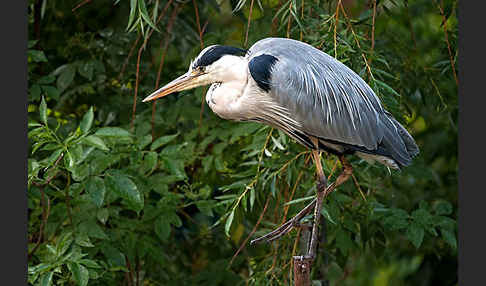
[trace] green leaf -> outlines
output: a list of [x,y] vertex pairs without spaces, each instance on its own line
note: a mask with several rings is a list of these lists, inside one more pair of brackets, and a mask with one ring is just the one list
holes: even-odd
[[95,65],[93,61],[88,61],[84,63],[83,63],[78,66],[78,70],[79,74],[89,80],[92,80],[93,76],[94,69],[94,65]]
[[105,184],[102,178],[95,176],[97,177],[90,177],[87,182],[86,185],[86,191],[91,199],[91,200],[99,209],[103,204],[104,200],[106,191]]
[[117,127],[105,127],[98,129],[95,133],[95,135],[99,136],[114,137],[131,137],[133,136],[131,133],[124,129]]
[[140,192],[135,184],[130,178],[125,175],[116,173],[106,177],[106,183],[108,187],[122,198],[129,208],[137,212],[141,211],[144,205],[144,200],[143,196]]
[[159,216],[155,222],[154,227],[154,228],[156,235],[163,241],[167,241],[170,235],[171,227],[169,221],[167,220],[162,216],[160,216],[160,218]]
[[28,59],[29,59],[34,62],[46,62],[48,61],[43,51],[37,50],[28,50],[27,56],[28,54]]
[[158,29],[155,25],[150,18],[150,17],[146,8],[145,1],[141,0],[139,1],[138,1],[140,12],[142,17],[149,25],[151,27],[157,31],[160,32]]
[[53,274],[55,273],[52,271],[48,271],[50,272],[45,273],[40,276],[39,285],[42,286],[46,286],[53,285],[52,282]]
[[92,106],[84,115],[80,124],[80,128],[83,133],[87,133],[90,129],[92,125],[94,117],[93,108]]
[[62,70],[57,80],[57,87],[60,93],[61,93],[73,82],[75,74],[75,69],[74,65],[70,64],[69,64]]
[[[133,21],[134,21],[137,8],[137,0],[130,0],[130,13],[127,26],[126,28],[127,32],[132,25]],[[139,0],[142,1],[144,0]]]
[[229,233],[234,217],[234,210],[232,210],[227,219],[225,225],[225,233],[228,238],[230,236]]
[[160,137],[154,141],[151,145],[150,150],[153,151],[162,146],[170,142],[176,138],[179,134],[180,133],[176,133],[176,134],[164,136]]
[[86,247],[94,247],[94,246],[91,242],[88,236],[89,235],[87,235],[83,233],[80,233],[76,235],[75,239],[75,243],[81,246]]
[[74,262],[68,262],[68,267],[72,274],[72,277],[76,284],[80,286],[85,286],[88,284],[89,278],[89,271],[82,265],[78,263]]
[[45,124],[47,124],[47,105],[44,97],[42,97],[41,102],[39,108],[39,113],[41,121]]
[[151,171],[156,167],[157,163],[157,158],[158,156],[156,152],[149,152],[145,154],[141,165],[141,169],[142,173],[150,172]]
[[105,224],[109,216],[109,212],[107,208],[103,208],[98,210],[96,215],[98,220],[103,224]]
[[406,232],[406,236],[412,243],[416,248],[419,248],[422,243],[424,236],[425,232],[423,227],[417,223],[413,222],[407,230]]
[[50,155],[46,160],[45,163],[50,166],[51,164],[52,166],[59,157],[63,151],[63,149],[59,149],[50,154],[52,155]]
[[29,101],[35,101],[39,99],[41,94],[41,87],[39,85],[35,84],[29,88],[29,97],[30,95]]
[[55,100],[59,100],[60,96],[59,90],[56,87],[52,86],[40,86],[42,87],[42,91],[47,95],[47,97]]
[[53,75],[47,75],[45,76],[44,76],[38,79],[36,83],[38,84],[42,84],[45,85],[53,83],[56,79],[57,78]]
[[109,151],[109,148],[107,147],[102,139],[95,135],[91,135],[82,139],[82,143],[92,146],[104,151]]
[[400,97],[400,94],[397,92],[387,84],[384,82],[377,79],[375,79],[375,82],[379,84],[378,85],[382,87],[387,91],[399,97]]
[[433,203],[433,209],[437,215],[448,215],[452,214],[453,208],[452,209],[452,204],[445,200],[439,200]]
[[442,237],[453,249],[457,249],[457,241],[454,232],[444,228],[441,228],[440,230]]

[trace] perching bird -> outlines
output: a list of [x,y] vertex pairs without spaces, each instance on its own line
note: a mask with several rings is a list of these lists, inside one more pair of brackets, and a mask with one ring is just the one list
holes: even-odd
[[[345,181],[351,173],[352,168],[343,157],[348,154],[354,154],[368,161],[377,161],[393,169],[398,169],[411,163],[413,157],[419,153],[419,149],[412,137],[403,126],[386,111],[373,91],[362,78],[349,68],[331,56],[303,42],[282,38],[266,38],[257,42],[248,50],[219,45],[212,45],[202,50],[195,60],[191,62],[188,72],[149,95],[144,102],[165,96],[171,93],[211,84],[206,96],[206,101],[214,113],[225,119],[260,122],[282,130],[299,143],[313,150],[314,157],[320,182],[327,183],[323,174],[318,152],[326,151],[339,156],[345,170],[335,182],[334,187]],[[276,232],[270,240],[289,231],[296,221],[292,221],[284,231]],[[309,211],[316,200],[305,208]],[[316,209],[321,207],[319,202]]]

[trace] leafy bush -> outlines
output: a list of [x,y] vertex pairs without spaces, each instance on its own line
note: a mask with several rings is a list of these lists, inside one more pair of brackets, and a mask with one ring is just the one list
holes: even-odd
[[[335,285],[457,285],[457,88],[455,64],[457,35],[456,1],[369,1],[319,1],[113,1],[114,6],[102,1],[87,2],[77,8],[77,1],[33,1],[29,2],[29,122],[28,195],[29,283],[33,285],[167,285],[290,284],[292,277],[291,256],[300,253],[303,231],[293,231],[279,241],[268,245],[248,246],[247,239],[267,232],[295,214],[310,200],[315,192],[314,168],[308,151],[277,130],[254,123],[240,123],[221,120],[203,105],[204,88],[169,96],[151,105],[141,103],[141,98],[186,69],[190,60],[205,46],[215,43],[246,47],[269,35],[301,39],[336,57],[361,75],[375,91],[389,111],[411,131],[422,151],[411,167],[391,173],[381,165],[370,165],[356,157],[350,157],[355,177],[326,198],[323,210],[326,234],[312,272],[314,281],[330,280]],[[324,154],[324,171],[334,179],[341,169],[334,156]],[[233,257],[242,244],[243,250]]]

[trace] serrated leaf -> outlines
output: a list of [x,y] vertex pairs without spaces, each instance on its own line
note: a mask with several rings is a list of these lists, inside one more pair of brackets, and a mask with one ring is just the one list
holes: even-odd
[[97,148],[104,151],[109,151],[109,148],[107,147],[102,139],[95,135],[91,135],[82,139],[82,141],[83,143]]
[[162,146],[170,142],[176,138],[179,134],[180,133],[176,133],[176,134],[164,136],[157,138],[151,145],[150,150],[153,151]]
[[142,210],[144,205],[144,200],[143,196],[138,189],[134,182],[128,177],[124,175],[115,173],[105,178],[105,182],[110,189],[120,196],[130,209],[134,210],[134,211],[138,212]]
[[90,129],[92,125],[94,117],[93,108],[92,106],[84,115],[82,119],[80,124],[80,128],[83,133],[87,133]]
[[102,178],[95,176],[97,177],[90,177],[87,182],[86,185],[86,191],[88,194],[91,200],[97,207],[101,207],[103,204],[105,196],[106,190],[104,182]]
[[419,248],[422,243],[424,236],[425,232],[423,227],[417,223],[415,223],[415,222],[411,224],[409,228],[407,228],[406,235],[406,236],[412,243],[416,248]]
[[41,121],[45,124],[47,124],[47,105],[44,97],[42,97],[41,102],[39,108],[39,114]]
[[114,137],[132,137],[133,135],[129,132],[126,130],[119,127],[105,127],[98,129],[95,133],[95,135],[99,136]]

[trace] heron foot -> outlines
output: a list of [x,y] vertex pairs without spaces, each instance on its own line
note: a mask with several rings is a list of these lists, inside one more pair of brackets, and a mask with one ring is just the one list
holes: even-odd
[[274,230],[270,232],[265,235],[255,239],[250,242],[250,246],[251,245],[258,243],[266,242],[270,242],[278,239],[289,232],[295,227],[304,227],[302,226],[308,227],[308,225],[304,225],[300,223],[301,219],[310,212],[311,212],[315,205],[317,199],[315,199],[297,214],[292,218]]

